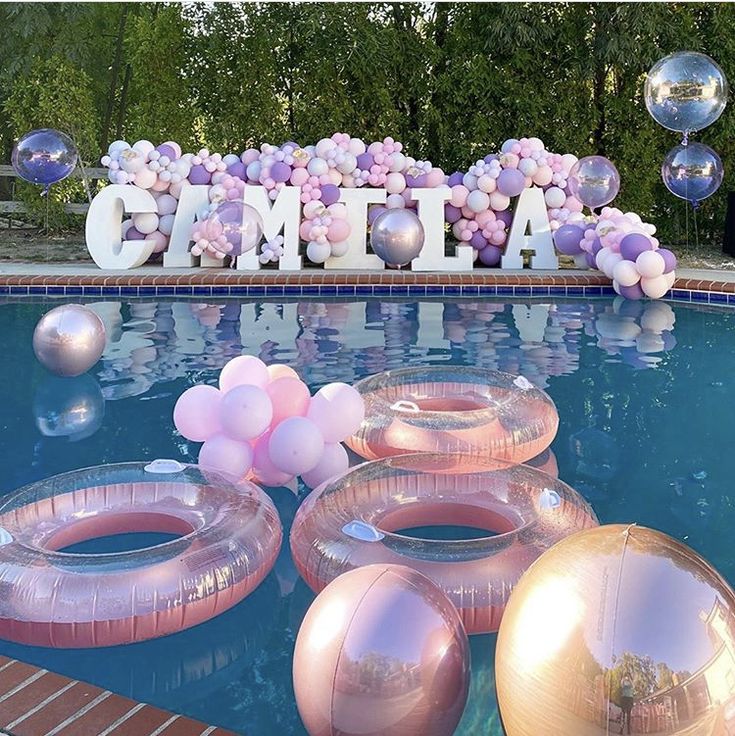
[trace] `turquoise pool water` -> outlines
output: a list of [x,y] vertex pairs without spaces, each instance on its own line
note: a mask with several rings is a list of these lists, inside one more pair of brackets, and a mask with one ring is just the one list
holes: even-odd
[[[214,381],[222,364],[242,351],[294,366],[314,390],[330,380],[350,381],[381,370],[412,364],[465,364],[520,373],[548,390],[558,407],[562,425],[553,446],[561,477],[590,500],[602,522],[637,522],[660,529],[692,545],[735,583],[735,560],[730,539],[735,518],[729,457],[734,439],[735,312],[687,305],[601,301],[400,301],[272,303],[263,301],[210,303],[147,301],[91,303],[108,325],[109,345],[101,362],[85,377],[61,380],[47,375],[35,361],[31,347],[32,328],[51,303],[19,301],[0,304],[0,392],[3,398],[0,419],[0,494],[58,472],[96,464],[162,457],[194,461],[197,447],[177,435],[170,418],[176,397],[190,384]],[[291,655],[298,626],[313,596],[294,570],[286,545],[273,572],[253,595],[221,617],[181,634],[136,645],[103,650],[57,651],[26,647],[0,641],[0,652],[250,736],[303,734],[291,691]],[[494,636],[472,637],[472,691],[458,734],[501,734],[494,697],[493,664]],[[269,489],[287,531],[301,498],[290,489]]]

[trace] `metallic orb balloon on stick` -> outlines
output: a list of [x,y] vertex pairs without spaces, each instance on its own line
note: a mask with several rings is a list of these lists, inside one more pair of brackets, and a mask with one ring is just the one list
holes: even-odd
[[62,132],[52,129],[39,129],[31,131],[20,138],[12,151],[11,162],[14,170],[19,177],[34,184],[44,185],[44,193],[54,184],[66,178],[73,172],[78,160],[77,148],[71,138]]
[[469,645],[458,612],[438,587],[424,575],[404,566],[375,564],[354,569],[333,580],[317,597],[304,618],[296,640],[293,667],[295,699],[303,722],[310,736],[365,736],[392,735],[451,736],[459,722],[467,699],[469,682]]
[[208,219],[207,226],[213,236],[230,256],[236,257],[255,248],[262,238],[263,232],[263,222],[259,213],[251,206],[235,200],[221,202]]
[[675,736],[725,736],[735,724],[732,710],[735,688],[735,594],[718,572],[693,550],[658,531],[632,525],[609,525],[583,531],[562,541],[541,556],[525,574],[514,591],[500,627],[496,651],[496,679],[499,707],[507,736],[537,736],[556,733],[566,736],[607,736],[614,733],[664,733]]
[[408,264],[421,253],[424,243],[425,235],[423,226],[419,218],[412,210],[404,208],[385,209],[373,222],[370,235],[370,243],[373,250],[384,262],[391,266],[399,268]]
[[650,69],[645,83],[644,94],[646,106],[653,119],[667,129],[684,133],[700,130],[714,123],[720,116],[725,108],[728,92],[727,80],[722,70],[714,60],[704,54],[688,51],[672,53],[659,61]]
[[678,145],[669,151],[662,165],[661,173],[663,181],[669,191],[676,196],[690,202],[696,207],[700,201],[715,193],[723,181],[723,164],[717,153],[710,147],[697,142],[684,145]]
[[78,376],[90,369],[101,358],[106,342],[106,334],[104,324],[98,315],[89,308],[76,304],[68,304],[54,308],[42,317],[36,326],[33,337],[33,349],[40,363],[52,373],[61,376]]
[[570,171],[568,181],[570,193],[585,205],[592,209],[604,206],[612,201],[618,194],[620,187],[620,176],[614,164],[605,157],[593,155],[585,157],[576,162]]

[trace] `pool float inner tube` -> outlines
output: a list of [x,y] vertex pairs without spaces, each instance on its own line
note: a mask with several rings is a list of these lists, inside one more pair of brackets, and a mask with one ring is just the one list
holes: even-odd
[[[135,642],[180,631],[210,619],[236,604],[255,589],[271,569],[280,549],[282,531],[277,512],[267,495],[251,482],[231,483],[218,474],[174,461],[159,460],[152,463],[125,463],[74,471],[26,486],[0,502],[0,638],[33,645],[65,648],[106,646]],[[65,552],[64,548],[87,540],[129,532],[161,532],[179,535],[177,539],[143,549],[115,553],[81,554]]]
[[[413,454],[372,461],[355,467],[314,490],[299,508],[291,529],[290,546],[297,569],[310,587],[317,593],[341,573],[376,562],[410,566],[434,580],[458,608],[468,633],[496,632],[512,589],[533,561],[560,539],[580,530],[599,525],[593,510],[577,492],[552,476],[527,466],[487,460],[482,467],[476,458],[468,466],[461,456]],[[468,526],[487,530],[489,535],[475,539],[445,540],[418,539],[400,531],[430,525]]]
[[391,370],[362,380],[354,385],[365,401],[365,419],[357,433],[346,442],[358,454],[367,459],[417,452],[463,454],[468,459],[475,457],[499,459],[515,463],[525,462],[543,452],[551,443],[558,429],[559,420],[556,408],[550,397],[523,377],[471,367],[432,366]]

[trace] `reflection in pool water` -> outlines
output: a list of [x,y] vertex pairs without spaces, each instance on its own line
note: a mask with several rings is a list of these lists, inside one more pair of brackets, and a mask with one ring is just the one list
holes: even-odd
[[[602,522],[639,522],[684,539],[733,582],[735,574],[730,542],[735,516],[731,498],[731,472],[725,458],[735,431],[731,389],[735,366],[735,312],[682,305],[595,300],[417,302],[404,300],[356,302],[174,302],[145,300],[91,303],[106,323],[110,340],[102,360],[82,379],[52,379],[34,360],[31,345],[33,326],[51,304],[16,300],[0,305],[0,329],[11,350],[0,352],[0,389],[4,406],[0,426],[0,494],[67,469],[162,456],[194,461],[199,447],[176,435],[171,418],[176,397],[194,383],[214,383],[223,363],[242,352],[295,366],[313,391],[329,381],[353,381],[378,371],[411,365],[456,364],[521,373],[551,393],[562,421],[553,447],[561,478],[588,498]],[[0,643],[0,651],[251,736],[303,734],[293,700],[290,671],[294,636],[313,595],[297,575],[286,544],[273,571],[258,591],[227,615],[172,638],[99,652],[58,652]],[[470,697],[458,735],[501,734],[494,696],[494,636],[472,637],[473,673]],[[270,489],[287,531],[304,491]]]

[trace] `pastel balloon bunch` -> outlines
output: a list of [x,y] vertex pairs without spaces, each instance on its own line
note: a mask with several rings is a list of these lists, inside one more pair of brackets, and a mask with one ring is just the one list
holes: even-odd
[[350,227],[347,219],[347,211],[345,205],[335,202],[326,207],[323,202],[316,200],[306,204],[303,209],[304,219],[300,227],[300,235],[307,243],[306,255],[313,263],[324,263],[328,258],[343,256],[347,251],[348,246],[346,240],[350,233]]
[[183,157],[181,148],[175,141],[168,141],[157,146],[146,140],[140,140],[131,145],[125,141],[119,140],[113,142],[108,148],[108,152],[101,160],[102,165],[109,169],[108,177],[111,182],[117,184],[134,184],[142,188],[165,193],[172,184],[179,184],[189,176],[191,167],[188,154]]
[[179,397],[174,409],[174,423],[178,431],[189,440],[203,442],[198,459],[200,466],[214,469],[236,478],[249,477],[268,486],[286,485],[299,475],[306,485],[312,488],[348,468],[348,456],[341,442],[357,430],[364,418],[364,403],[356,389],[344,383],[331,383],[324,386],[312,396],[308,387],[290,367],[280,364],[266,366],[258,357],[243,355],[230,360],[221,371],[218,386],[198,385],[188,389]]

